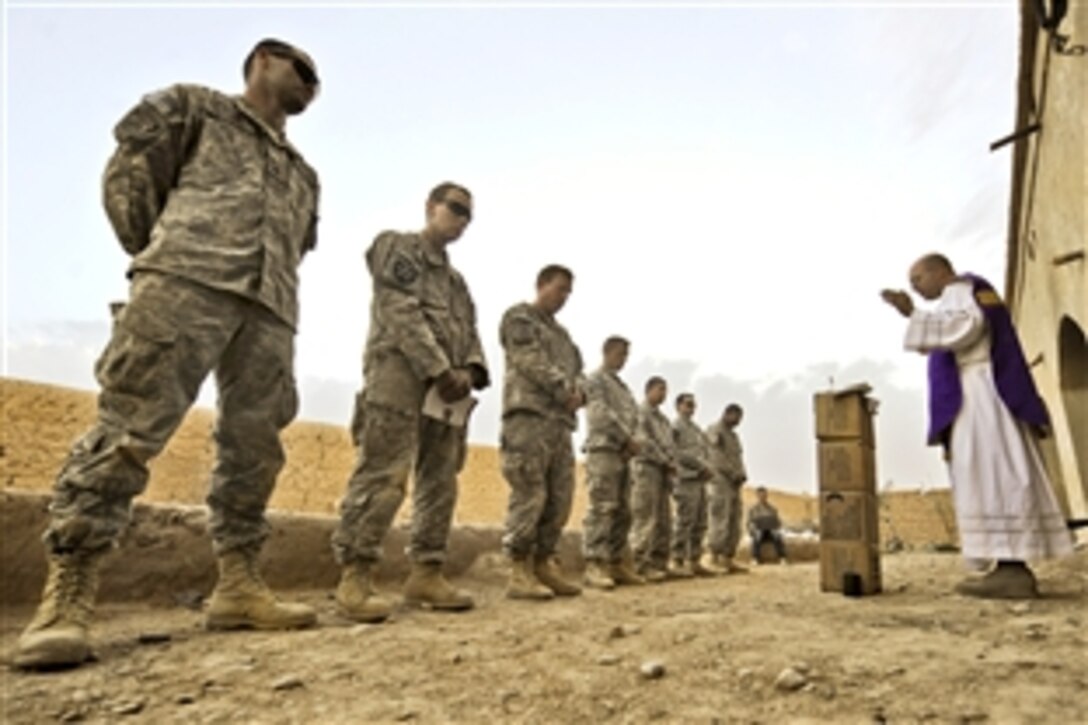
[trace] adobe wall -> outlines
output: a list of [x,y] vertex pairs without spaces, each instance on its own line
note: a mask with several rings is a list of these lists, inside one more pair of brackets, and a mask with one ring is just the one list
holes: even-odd
[[[95,405],[94,393],[0,377],[0,486],[5,490],[48,492],[71,443],[93,422]],[[288,460],[270,504],[272,510],[312,515],[333,515],[355,460],[355,451],[344,427],[301,421],[288,426],[283,438]],[[141,501],[201,506],[213,461],[212,411],[193,408],[161,456],[151,463],[151,482]],[[956,540],[948,491],[937,491],[921,495],[914,491],[882,495],[882,526],[885,537],[893,533],[907,545],[943,544]],[[504,517],[508,488],[500,473],[497,448],[472,445],[462,474],[456,516],[457,525],[500,525]],[[814,496],[771,491],[771,500],[788,526],[803,527],[819,520]],[[587,502],[581,466],[570,527],[580,528]],[[753,484],[744,489],[746,505],[754,499]],[[410,511],[410,500],[406,501],[398,520],[405,521]]]

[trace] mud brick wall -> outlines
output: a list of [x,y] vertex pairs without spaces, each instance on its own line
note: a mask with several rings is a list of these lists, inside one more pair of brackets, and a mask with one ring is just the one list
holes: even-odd
[[886,543],[892,538],[896,538],[909,547],[924,547],[930,545],[958,544],[958,536],[950,489],[939,489],[925,492],[916,491],[886,492],[879,495],[881,540]]
[[[95,395],[90,392],[0,377],[0,487],[7,490],[48,491],[72,443],[94,421]],[[270,503],[272,510],[323,515],[333,515],[355,462],[355,452],[345,427],[301,421],[290,425],[283,437],[288,459]],[[213,411],[193,408],[165,450],[151,465],[152,478],[142,501],[193,505],[202,504],[214,457],[212,437]],[[926,493],[910,492],[884,494],[881,498],[881,529],[883,541],[894,535],[909,546],[950,543],[956,539],[948,491]],[[494,447],[471,446],[461,478],[456,518],[457,524],[500,524],[504,518],[508,489],[500,473],[498,451]],[[787,526],[805,527],[818,521],[817,502],[814,496],[772,490],[770,496]],[[579,465],[576,498],[569,526],[580,529],[586,506],[584,473]],[[744,487],[743,495],[746,506],[755,500],[754,483]],[[401,522],[410,514],[410,496],[400,514]]]
[[[0,377],[0,486],[7,490],[48,491],[72,443],[94,422],[95,396],[90,392]],[[286,428],[283,437],[287,460],[270,503],[271,509],[298,513],[334,514],[357,457],[345,426],[299,421]],[[215,412],[205,409],[192,409],[162,454],[151,463],[151,481],[141,500],[160,503],[202,504],[214,459],[214,445],[211,436]],[[494,447],[471,446],[460,481],[460,493],[456,515],[456,523],[500,523],[504,517],[508,488],[500,473],[498,451]],[[579,526],[586,510],[582,467],[578,469],[578,493],[571,522]],[[401,521],[411,514],[410,495],[400,513]]]

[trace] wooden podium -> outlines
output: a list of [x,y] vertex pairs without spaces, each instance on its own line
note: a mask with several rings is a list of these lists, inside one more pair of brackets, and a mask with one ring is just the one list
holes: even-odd
[[871,389],[866,383],[842,390],[819,393],[814,396],[819,480],[821,590],[858,595],[879,593],[882,589],[879,550],[879,509],[876,488],[874,417],[878,403],[867,396]]

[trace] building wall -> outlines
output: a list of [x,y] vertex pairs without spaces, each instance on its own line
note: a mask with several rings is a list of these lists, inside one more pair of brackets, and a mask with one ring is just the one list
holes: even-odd
[[[95,395],[90,392],[0,377],[0,484],[5,488],[33,491],[48,491],[73,441],[93,424],[95,416]],[[333,515],[355,463],[355,451],[345,427],[297,420],[285,430],[282,438],[287,460],[270,502],[270,508],[291,512]],[[162,454],[150,463],[151,479],[143,500],[162,503],[203,504],[214,458],[214,446],[211,436],[214,412],[196,407],[190,411]],[[460,523],[500,522],[505,509],[507,488],[499,470],[496,448],[471,446],[460,481],[462,492],[456,514]],[[411,511],[410,497],[401,512],[402,519]],[[580,500],[575,513],[580,516],[585,504]]]
[[[89,392],[0,377],[0,488],[15,491],[49,491],[72,442],[94,422],[95,396]],[[300,421],[288,426],[283,437],[288,459],[269,506],[282,511],[332,516],[355,461],[355,451],[344,427]],[[142,500],[165,503],[202,504],[215,455],[211,437],[213,412],[198,408],[191,411],[162,454],[151,463],[151,480]],[[956,531],[947,489],[923,493],[906,491],[881,495],[881,534],[885,540],[893,537],[908,546],[955,543]],[[471,445],[461,480],[455,521],[460,524],[502,524],[509,490],[500,472],[497,449]],[[810,529],[819,521],[815,496],[771,490],[770,498],[787,526]],[[579,466],[574,508],[568,525],[580,529],[587,503],[583,473]],[[744,487],[743,495],[747,506],[754,501],[754,484]],[[402,522],[410,513],[410,497],[399,515]]]
[[1017,142],[1014,152],[1007,297],[1041,393],[1051,413],[1054,435],[1043,447],[1061,499],[1071,517],[1088,517],[1088,353],[1084,345],[1084,334],[1088,329],[1088,172],[1088,105],[1085,100],[1088,87],[1088,3],[1070,3],[1068,14],[1055,31],[1066,38],[1064,52],[1039,25],[1031,3],[1023,3],[1017,129],[1039,122],[1041,130]]

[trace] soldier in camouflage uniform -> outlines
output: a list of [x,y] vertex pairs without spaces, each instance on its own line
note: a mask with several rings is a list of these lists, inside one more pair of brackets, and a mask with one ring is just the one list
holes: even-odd
[[573,499],[575,467],[571,437],[576,425],[576,411],[586,403],[582,356],[565,328],[554,319],[572,291],[573,273],[560,265],[549,265],[538,273],[535,302],[516,304],[505,312],[499,332],[506,359],[500,452],[502,472],[511,489],[502,545],[511,562],[511,574],[506,596],[517,599],[547,599],[580,594],[580,588],[562,578],[555,555],[560,536],[569,516]]
[[80,663],[90,656],[88,632],[96,591],[99,562],[127,525],[132,498],[147,487],[149,461],[163,449],[197,395],[206,376],[214,371],[219,394],[215,439],[218,451],[208,498],[211,531],[220,577],[206,609],[207,627],[295,628],[316,622],[311,607],[278,602],[257,573],[257,556],[268,530],[263,512],[285,458],[278,434],[298,412],[292,355],[297,315],[297,266],[316,241],[318,182],[316,174],[284,136],[285,117],[303,112],[316,95],[318,82],[313,62],[305,53],[277,40],[258,42],[244,61],[245,94],[233,97],[199,86],[178,85],[147,96],[116,125],[117,146],[104,175],[104,206],[121,245],[132,256],[130,300],[115,316],[112,335],[94,370],[101,386],[97,422],[74,446],[57,479],[45,541],[49,571],[41,606],[19,642],[15,661],[26,668]]
[[742,506],[740,490],[747,479],[741,443],[734,429],[742,421],[743,411],[739,405],[732,403],[727,405],[720,420],[708,427],[707,432],[711,447],[711,466],[715,475],[710,484],[709,503],[710,534],[709,541],[713,566],[726,573],[743,573],[748,571],[733,560],[741,533]]
[[631,539],[635,562],[639,572],[649,582],[659,582],[667,578],[671,525],[670,492],[677,469],[676,449],[670,423],[659,408],[668,393],[665,379],[655,376],[647,381],[645,388],[646,399],[640,407],[636,437],[640,451],[633,459],[632,511],[633,519]]
[[705,434],[693,419],[697,403],[692,393],[681,393],[676,400],[677,417],[673,425],[673,431],[679,465],[676,485],[673,490],[676,512],[672,542],[674,572],[684,577],[697,575],[706,576],[715,573],[701,565],[704,537],[707,530],[707,507],[706,484],[713,478],[710,466],[710,446]]
[[610,590],[618,584],[640,584],[645,582],[630,566],[627,541],[631,526],[631,489],[630,460],[640,449],[635,437],[638,421],[638,405],[619,373],[626,363],[630,343],[622,337],[613,336],[604,341],[602,366],[588,378],[586,387],[588,435],[583,449],[586,454],[585,465],[589,503],[583,525],[583,545],[586,562],[585,582],[587,586]]
[[335,597],[343,614],[358,621],[380,621],[390,615],[391,603],[375,593],[372,574],[382,552],[382,543],[405,496],[409,476],[413,475],[413,506],[409,555],[413,566],[403,589],[407,602],[440,610],[465,610],[475,606],[469,593],[453,588],[442,573],[457,494],[457,477],[466,457],[467,421],[441,420],[428,413],[427,396],[437,395],[445,404],[466,404],[472,391],[488,387],[489,374],[477,330],[475,307],[464,278],[450,264],[446,246],[459,239],[472,218],[472,196],[465,187],[447,181],[432,190],[426,203],[426,227],[419,233],[382,232],[365,255],[373,283],[370,326],[363,360],[364,390],[356,397],[355,434],[360,453],[340,507],[341,518],[332,540],[335,555],[344,570]]

